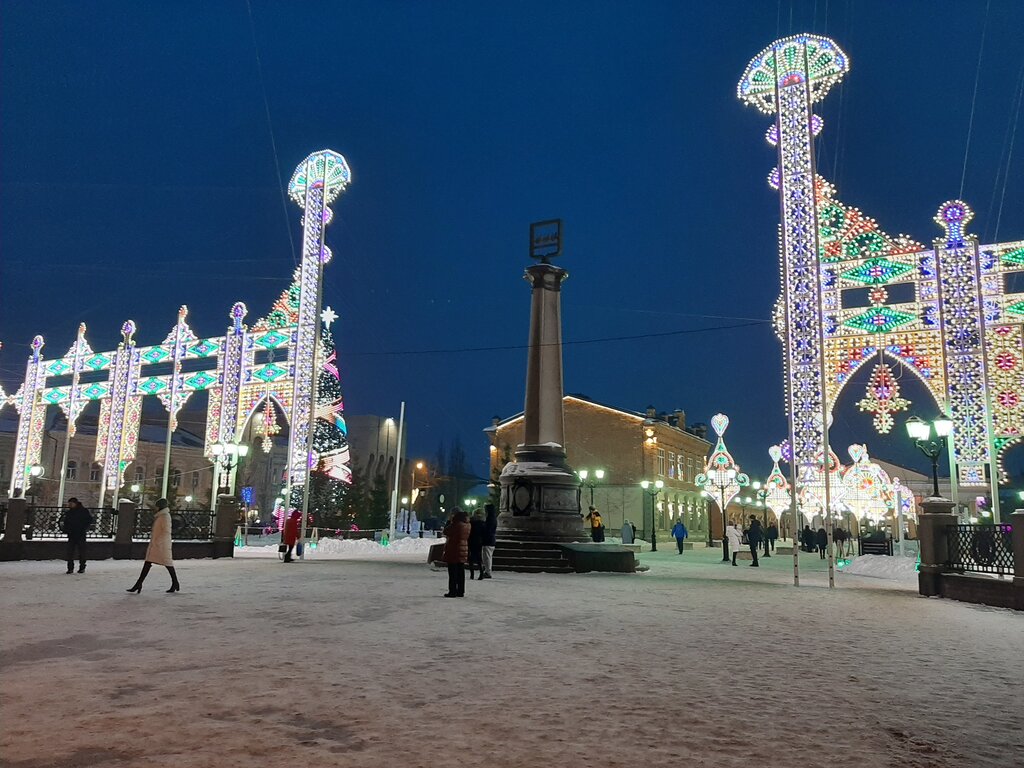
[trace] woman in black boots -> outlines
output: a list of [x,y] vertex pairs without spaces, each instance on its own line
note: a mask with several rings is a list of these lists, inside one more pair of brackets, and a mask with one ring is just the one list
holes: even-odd
[[162,498],[156,501],[156,511],[153,522],[150,542],[146,552],[145,561],[139,577],[134,586],[126,591],[140,593],[145,579],[154,563],[163,565],[167,568],[172,580],[168,593],[178,592],[180,588],[173,562],[172,553],[171,532],[172,526],[167,500]]

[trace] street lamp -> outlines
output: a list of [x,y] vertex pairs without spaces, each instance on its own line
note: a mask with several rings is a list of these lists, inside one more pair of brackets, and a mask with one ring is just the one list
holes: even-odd
[[640,484],[643,490],[651,496],[651,552],[657,552],[655,526],[655,508],[657,496],[664,487],[664,482],[660,480],[653,481],[643,480]]
[[[940,497],[938,478],[938,461],[942,452],[946,450],[947,440],[952,431],[953,423],[950,419],[943,417],[935,419],[931,424],[915,416],[906,420],[906,429],[909,436],[915,441],[915,445],[930,459],[932,464],[933,496]],[[933,431],[936,439],[931,439]]]
[[143,505],[143,501],[141,491],[141,484],[134,484],[130,486],[131,493],[138,495],[138,504],[140,507]]
[[466,508],[467,513],[476,506],[477,499],[473,497],[468,497],[464,500],[464,504]]
[[[218,483],[218,493],[221,487],[226,487],[229,495],[234,495],[232,472],[236,467],[240,459],[246,457],[249,451],[249,446],[243,443],[233,443],[222,441],[211,446],[211,451],[221,469],[221,473]],[[227,482],[223,483],[219,482],[226,477]]]
[[593,470],[592,477],[589,469],[579,469],[578,474],[584,485],[590,489],[590,506],[594,505],[594,489],[598,482],[604,479],[606,470],[600,469]]
[[193,496],[191,495],[186,495],[184,499],[186,503],[187,504],[191,504],[193,501]]

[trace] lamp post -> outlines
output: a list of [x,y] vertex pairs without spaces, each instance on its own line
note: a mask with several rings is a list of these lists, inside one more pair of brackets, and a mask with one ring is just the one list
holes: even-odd
[[409,497],[402,496],[400,502],[405,513],[405,522],[403,526],[403,532],[407,533],[411,533],[411,514],[408,507],[409,503]]
[[42,479],[45,473],[45,468],[39,464],[33,464],[29,470],[29,474],[30,478],[28,490],[28,495],[31,499],[32,504],[34,507],[36,497],[37,481]]
[[651,552],[657,552],[655,526],[655,508],[657,496],[664,487],[664,482],[660,480],[653,481],[643,480],[640,485],[645,492],[651,496]]
[[[232,474],[241,459],[248,455],[249,446],[243,443],[231,443],[222,441],[214,444],[211,448],[212,453],[221,470],[218,480],[217,489],[218,493],[222,487],[226,488],[229,495],[234,495],[233,478]],[[219,482],[223,479],[227,480],[223,483]]]
[[474,497],[467,497],[464,501],[465,510],[468,515],[475,506],[478,500]]
[[578,474],[584,485],[590,489],[590,506],[594,506],[594,489],[598,482],[604,479],[605,475],[605,470],[601,469],[594,470],[592,474],[589,469],[579,469]]
[[[940,498],[938,478],[938,459],[946,448],[947,440],[952,431],[953,424],[950,419],[943,417],[937,418],[931,424],[915,416],[906,420],[906,429],[909,436],[915,441],[915,445],[930,459],[932,464],[933,497]],[[932,439],[933,432],[936,439]]]
[[143,507],[142,488],[140,484],[133,484],[130,488],[131,492],[137,495],[138,499],[138,505],[141,509],[142,505]]

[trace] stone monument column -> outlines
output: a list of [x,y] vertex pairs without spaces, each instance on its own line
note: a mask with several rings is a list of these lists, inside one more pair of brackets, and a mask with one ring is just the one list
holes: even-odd
[[573,542],[587,541],[580,512],[580,486],[578,478],[565,461],[560,299],[561,284],[568,276],[567,271],[549,263],[543,256],[540,263],[527,268],[525,278],[532,285],[531,314],[524,414],[524,443],[517,447],[514,461],[505,466],[500,477],[499,538],[510,541]]

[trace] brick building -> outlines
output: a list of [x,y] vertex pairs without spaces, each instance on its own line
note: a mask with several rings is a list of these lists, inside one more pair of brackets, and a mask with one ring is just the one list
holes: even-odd
[[[625,519],[636,525],[638,535],[649,530],[651,518],[650,497],[640,486],[642,480],[663,481],[664,487],[657,498],[654,519],[657,531],[667,531],[677,517],[682,517],[694,542],[707,538],[708,501],[694,483],[695,476],[701,472],[711,447],[703,424],[687,427],[684,412],[659,413],[652,407],[641,413],[601,404],[580,395],[568,395],[563,398],[566,449],[569,465],[577,471],[588,469],[590,481],[595,469],[603,469],[606,476],[593,487],[593,503],[601,511],[609,536],[616,536]],[[485,431],[490,442],[492,476],[496,476],[507,461],[512,460],[516,446],[522,442],[524,429],[523,413],[503,420],[496,418]],[[582,502],[584,509],[590,504],[591,488],[584,484]]]

